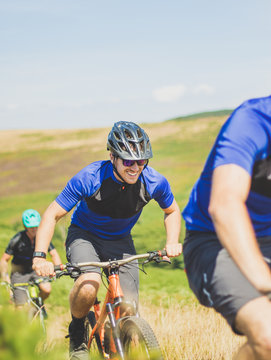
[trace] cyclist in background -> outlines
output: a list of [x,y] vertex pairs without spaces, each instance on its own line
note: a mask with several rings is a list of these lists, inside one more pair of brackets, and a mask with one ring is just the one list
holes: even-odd
[[[144,206],[152,199],[156,200],[164,212],[164,222],[166,230],[167,240],[165,246],[169,257],[178,256],[182,250],[179,240],[180,228],[180,211],[165,177],[147,165],[149,160],[153,156],[150,141],[144,130],[133,122],[116,122],[108,135],[107,148],[110,152],[110,160],[91,163],[72,178],[61,193],[45,212],[37,234],[36,251],[44,254],[33,258],[33,267],[39,275],[47,276],[54,274],[53,265],[45,260],[47,248],[53,233],[56,222],[65,215],[76,205],[71,221],[66,242],[67,260],[73,263],[96,261],[106,261],[110,259],[120,259],[135,254],[135,249],[130,232],[137,221]],[[84,324],[86,316],[94,303],[101,280],[100,270],[96,268],[90,268],[76,280],[70,295],[70,305],[72,317],[72,321],[69,327],[70,343],[70,351],[72,359],[88,359],[87,345],[84,336]],[[138,302],[138,270],[135,263],[130,263],[120,269],[120,282],[127,300]]]
[[[36,210],[28,209],[23,212],[22,216],[22,220],[25,230],[17,233],[10,241],[0,261],[1,276],[2,280],[6,281],[12,284],[17,283],[24,283],[39,278],[33,270],[32,267],[32,260],[35,244],[35,238],[39,224],[41,219],[40,215]],[[13,296],[16,307],[20,307],[26,303],[28,299],[25,291],[16,287],[13,291]],[[51,286],[49,282],[43,282],[39,284],[40,294],[41,297],[44,301],[50,294],[51,290]],[[61,260],[56,249],[54,247],[50,242],[48,250],[52,258],[53,263],[57,265],[61,264]],[[9,277],[8,268],[8,263],[12,257],[11,270],[11,277]]]
[[270,264],[265,258],[271,259],[271,96],[246,101],[235,110],[223,126],[210,153],[202,173],[192,190],[189,201],[183,212],[187,230],[184,245],[184,259],[190,286],[203,305],[210,306],[223,315],[236,333],[246,335],[247,341],[235,357],[239,360],[271,359],[271,303],[266,295],[271,292],[271,277]]

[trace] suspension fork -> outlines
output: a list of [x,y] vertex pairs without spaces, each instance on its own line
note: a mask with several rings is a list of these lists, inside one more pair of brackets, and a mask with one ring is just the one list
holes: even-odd
[[124,360],[124,354],[122,346],[120,339],[120,332],[118,320],[120,319],[121,315],[120,306],[122,302],[124,296],[120,284],[119,275],[117,269],[111,269],[110,273],[108,277],[109,285],[109,290],[112,301],[106,304],[106,311],[108,315],[111,326],[111,330],[112,338],[111,336],[110,346],[113,352],[118,354],[120,358]]
[[[111,325],[112,336],[114,341],[114,347],[113,352],[115,349],[121,359],[124,360],[124,353],[120,338],[120,330],[117,322],[115,316],[112,304],[107,302],[106,307],[107,312]],[[113,345],[111,342],[111,346]]]

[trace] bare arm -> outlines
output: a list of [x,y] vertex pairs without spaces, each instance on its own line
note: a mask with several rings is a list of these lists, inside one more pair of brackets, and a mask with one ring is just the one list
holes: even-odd
[[52,261],[54,265],[58,265],[62,264],[60,257],[56,249],[52,249],[50,252],[50,253],[52,260]]
[[182,245],[179,241],[180,232],[181,224],[181,219],[180,210],[178,205],[175,199],[174,200],[171,206],[163,210],[165,214],[164,219],[164,223],[166,231],[167,237],[166,245],[165,248],[169,257],[173,257],[178,256],[182,253]]
[[[49,206],[43,215],[42,219],[37,232],[36,239],[35,251],[39,251],[47,253],[49,245],[52,239],[57,221],[67,214],[67,211],[62,208],[55,200]],[[33,268],[39,276],[49,276],[54,274],[53,264],[49,262],[42,258],[35,257],[33,260]]]
[[10,278],[8,272],[8,263],[12,256],[6,253],[4,253],[0,261],[0,269],[1,279],[10,283]]
[[259,248],[255,233],[245,203],[250,189],[251,181],[250,175],[242,168],[233,164],[220,166],[214,170],[212,182],[212,188],[209,209],[217,234],[222,244],[227,250],[239,268],[248,279],[259,291],[264,293],[271,291],[271,274],[269,268],[265,262]]

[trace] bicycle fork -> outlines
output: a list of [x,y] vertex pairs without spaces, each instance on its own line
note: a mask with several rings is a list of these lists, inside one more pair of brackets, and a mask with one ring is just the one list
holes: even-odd
[[126,359],[124,357],[124,353],[122,345],[120,339],[120,335],[119,326],[117,326],[116,319],[115,317],[113,308],[111,303],[107,303],[106,306],[107,313],[111,324],[112,334],[114,341],[117,353],[118,353],[120,359],[122,360]]

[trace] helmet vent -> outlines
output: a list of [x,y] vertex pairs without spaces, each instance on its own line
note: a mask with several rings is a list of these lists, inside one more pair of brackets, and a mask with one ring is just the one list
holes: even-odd
[[112,148],[114,145],[112,141],[110,140],[109,139],[109,143]]
[[125,151],[126,149],[126,148],[123,142],[120,142],[118,143],[121,149]]
[[124,133],[127,139],[132,139],[133,137],[131,133],[132,132],[127,131],[129,130],[124,130]]
[[121,140],[120,136],[117,132],[113,132],[114,136],[117,140]]
[[129,142],[129,144],[130,148],[135,155],[137,155],[136,147],[134,143],[133,142]]
[[143,135],[141,131],[141,129],[137,129],[137,135],[138,137],[142,137]]

